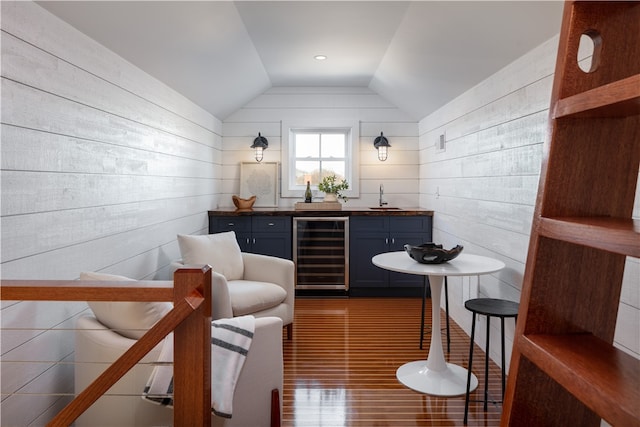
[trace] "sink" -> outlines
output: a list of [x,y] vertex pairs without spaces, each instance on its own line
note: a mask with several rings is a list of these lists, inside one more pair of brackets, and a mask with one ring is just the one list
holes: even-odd
[[388,210],[401,210],[401,208],[395,207],[371,207],[368,209],[377,210],[385,211]]

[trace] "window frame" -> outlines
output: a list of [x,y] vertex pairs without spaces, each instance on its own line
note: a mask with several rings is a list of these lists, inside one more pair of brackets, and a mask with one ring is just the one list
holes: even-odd
[[[348,198],[359,198],[359,152],[360,134],[359,130],[360,124],[357,120],[335,120],[291,121],[283,121],[281,133],[282,137],[281,163],[282,167],[281,182],[281,198],[303,198],[306,184],[295,184],[295,169],[293,165],[295,161],[295,143],[294,132],[299,131],[314,131],[318,132],[345,131],[347,137],[345,147],[345,173],[350,189],[341,193]],[[317,184],[312,186],[312,190],[317,191]]]

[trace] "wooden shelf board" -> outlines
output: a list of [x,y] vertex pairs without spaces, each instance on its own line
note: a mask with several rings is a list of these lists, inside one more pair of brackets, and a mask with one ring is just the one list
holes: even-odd
[[298,276],[301,277],[343,277],[344,273],[345,272],[299,272]]
[[343,282],[307,282],[305,283],[298,283],[296,290],[347,290]]
[[539,235],[604,250],[629,256],[640,258],[640,220],[605,217],[563,217],[559,218],[541,218],[539,228]]
[[640,73],[632,76],[588,91],[558,100],[553,113],[553,118],[560,118],[573,116],[578,117],[605,117],[628,116],[640,114]]
[[571,335],[530,335],[518,337],[517,344],[521,353],[535,364],[543,371],[610,424],[631,426],[640,424],[640,361],[590,334],[575,334]]

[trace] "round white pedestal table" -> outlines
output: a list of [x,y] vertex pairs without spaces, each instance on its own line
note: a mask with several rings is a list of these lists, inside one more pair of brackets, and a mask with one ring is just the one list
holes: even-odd
[[[440,320],[440,303],[444,276],[466,276],[488,274],[501,270],[505,267],[504,263],[493,258],[463,253],[453,260],[439,264],[421,264],[414,260],[404,251],[380,253],[372,258],[372,263],[381,268],[392,271],[404,273],[428,276],[431,288],[432,308],[432,336],[427,360],[422,360],[409,362],[399,367],[396,372],[396,376],[401,383],[416,391],[431,395],[447,397],[462,395],[466,393],[467,370],[463,367],[445,361],[442,343]],[[472,374],[471,378],[470,391],[476,390],[478,383],[477,378]]]

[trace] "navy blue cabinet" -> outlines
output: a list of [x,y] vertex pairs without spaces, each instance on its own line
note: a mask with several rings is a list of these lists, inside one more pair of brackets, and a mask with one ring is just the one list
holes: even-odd
[[249,215],[251,216],[210,216],[209,221],[209,232],[213,233],[230,231],[234,231],[239,245],[243,252],[248,252],[279,257],[281,258],[292,259],[292,240],[291,229],[292,225],[290,216]]
[[419,276],[392,272],[382,269],[373,265],[371,260],[374,255],[385,252],[404,250],[404,244],[417,245],[432,241],[432,216],[419,215],[417,216],[353,216],[350,220],[350,283],[351,295],[420,295],[422,291],[423,277]]
[[[379,253],[404,250],[404,244],[416,245],[432,241],[432,215],[376,215],[344,215],[349,217],[348,270],[349,296],[422,296],[423,277],[414,275],[392,272],[374,266],[371,261],[372,257]],[[254,213],[246,215],[209,215],[209,233],[234,231],[242,251],[292,259],[293,236],[292,231],[293,222],[292,215],[263,215]]]

